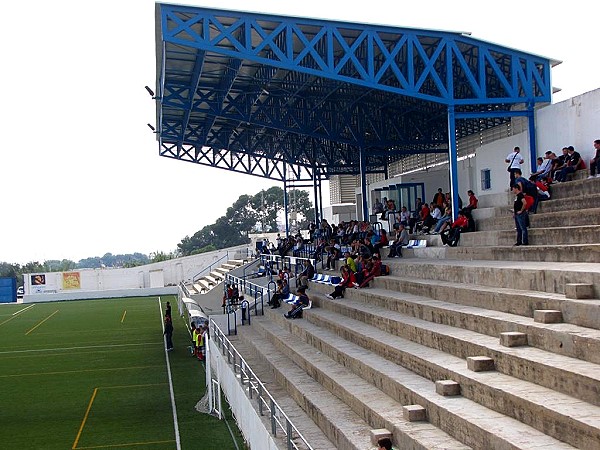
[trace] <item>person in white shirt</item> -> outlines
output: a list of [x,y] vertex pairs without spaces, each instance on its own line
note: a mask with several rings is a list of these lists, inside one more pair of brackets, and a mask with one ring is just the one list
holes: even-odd
[[551,164],[551,160],[548,158],[537,157],[537,164],[536,171],[530,175],[535,176],[535,180],[542,180],[546,178],[550,175]]
[[514,183],[515,178],[515,171],[521,169],[521,164],[523,164],[524,160],[520,153],[520,147],[516,146],[513,151],[506,156],[505,162],[509,164],[507,170],[510,174],[510,186],[512,187]]

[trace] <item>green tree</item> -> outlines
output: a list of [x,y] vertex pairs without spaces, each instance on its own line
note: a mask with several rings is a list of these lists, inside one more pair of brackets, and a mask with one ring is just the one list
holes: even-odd
[[[184,237],[177,246],[180,253],[185,256],[247,243],[249,242],[248,234],[254,231],[274,232],[279,231],[277,220],[278,216],[284,209],[283,192],[281,188],[275,186],[265,190],[261,191],[253,196],[245,195],[240,196],[227,210],[225,215],[216,220],[214,224],[207,225],[193,235]],[[311,220],[314,215],[308,193],[302,190],[295,190],[292,195],[288,195],[288,210],[299,214],[303,222]]]

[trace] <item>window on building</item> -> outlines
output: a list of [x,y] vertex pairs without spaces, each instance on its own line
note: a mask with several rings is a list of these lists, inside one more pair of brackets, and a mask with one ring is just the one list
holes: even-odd
[[481,189],[482,191],[491,189],[491,173],[490,169],[484,169],[482,170],[481,171]]

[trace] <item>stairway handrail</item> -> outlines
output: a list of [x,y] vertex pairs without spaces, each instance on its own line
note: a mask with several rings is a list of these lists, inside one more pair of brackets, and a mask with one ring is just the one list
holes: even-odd
[[277,437],[278,429],[282,431],[286,439],[287,448],[299,450],[300,447],[294,441],[294,435],[305,445],[308,450],[313,450],[313,448],[304,437],[281,407],[276,401],[262,382],[256,375],[252,369],[214,321],[212,318],[210,321],[211,332],[209,334],[209,340],[215,340],[216,345],[221,351],[227,362],[232,368],[235,374],[240,374],[241,376],[237,378],[244,389],[247,387],[248,396],[250,400],[256,398],[260,416],[264,415],[264,408],[268,411],[271,427],[271,434]]

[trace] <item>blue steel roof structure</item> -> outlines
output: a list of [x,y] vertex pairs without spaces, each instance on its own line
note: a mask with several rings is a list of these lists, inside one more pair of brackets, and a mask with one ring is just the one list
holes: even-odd
[[[279,180],[325,178],[336,174],[385,173],[390,162],[415,153],[447,153],[455,140],[508,121],[512,115],[532,115],[534,104],[551,101],[550,59],[478,40],[461,33],[342,22],[163,4],[156,4],[157,82],[156,86],[157,118],[156,130],[160,155],[185,161]],[[448,129],[456,131],[450,139]]]

